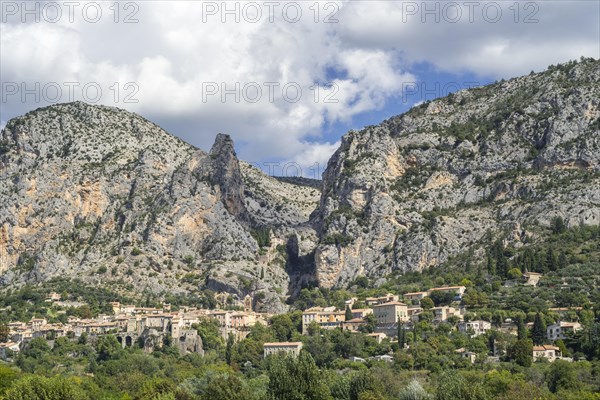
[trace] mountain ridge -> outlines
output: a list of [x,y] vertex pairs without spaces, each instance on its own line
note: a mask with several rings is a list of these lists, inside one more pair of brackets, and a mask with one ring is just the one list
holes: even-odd
[[[489,229],[506,238],[506,230],[522,237],[530,235],[519,226],[530,218],[548,227],[553,213],[565,217],[571,225],[579,223],[596,224],[600,222],[599,164],[600,64],[592,58],[551,68],[545,72],[517,78],[480,88],[465,90],[420,105],[403,114],[357,132],[352,131],[343,137],[341,145],[329,161],[325,174],[317,224],[322,240],[316,251],[317,276],[320,284],[327,287],[342,287],[360,275],[366,275],[376,280],[396,270],[404,271],[419,270],[439,265],[451,254],[465,251],[484,236]],[[571,192],[561,193],[557,190],[545,195],[540,182],[562,177],[571,188]],[[577,188],[564,171],[584,171],[590,181],[586,188]],[[533,200],[544,201],[543,207],[537,209],[528,203]]]
[[252,293],[257,310],[283,311],[287,297],[296,295],[302,287],[318,285],[328,288],[345,287],[358,277],[366,276],[377,286],[392,272],[420,271],[443,264],[451,256],[469,251],[483,258],[482,238],[489,233],[510,245],[522,246],[541,237],[538,230],[548,225],[554,216],[563,216],[568,225],[600,223],[600,92],[600,62],[589,59],[552,67],[548,71],[459,92],[423,104],[377,125],[344,135],[340,146],[329,161],[319,190],[317,182],[269,176],[237,158],[231,137],[219,133],[210,152],[194,148],[143,117],[120,109],[77,102],[44,107],[10,120],[0,134],[0,199],[5,206],[0,211],[0,250],[7,261],[0,268],[0,284],[6,288],[65,275],[80,278],[92,285],[109,285],[117,291],[162,294],[169,292],[226,291],[239,299]]
[[[169,291],[194,291],[204,287],[232,292],[240,298],[249,293],[261,293],[266,307],[277,309],[282,307],[289,280],[275,247],[261,248],[251,231],[279,220],[292,227],[309,219],[300,202],[286,204],[275,211],[262,199],[284,191],[304,194],[308,202],[313,201],[317,191],[273,180],[238,163],[230,137],[218,135],[213,149],[208,153],[187,144],[145,119],[117,108],[89,105],[79,102],[46,107],[9,121],[1,134],[2,187],[0,197],[5,205],[0,212],[2,239],[0,249],[7,259],[0,271],[2,284],[9,285],[43,281],[54,276],[84,277],[90,285],[109,284],[120,290],[159,293]],[[260,194],[247,187],[242,178],[253,174],[260,177],[254,187]],[[245,207],[251,207],[254,217],[252,222]]]

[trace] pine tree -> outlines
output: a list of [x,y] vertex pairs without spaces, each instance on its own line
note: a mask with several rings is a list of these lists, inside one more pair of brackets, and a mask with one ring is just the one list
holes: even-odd
[[269,365],[267,374],[269,378],[268,389],[269,394],[268,399],[285,400],[310,399],[317,400],[332,400],[329,388],[326,383],[324,376],[317,367],[312,357],[308,352],[302,351],[297,358],[283,355],[275,355]]
[[532,338],[535,345],[539,345],[543,344],[546,338],[546,325],[544,321],[543,316],[538,312],[535,317],[534,323],[532,331]]

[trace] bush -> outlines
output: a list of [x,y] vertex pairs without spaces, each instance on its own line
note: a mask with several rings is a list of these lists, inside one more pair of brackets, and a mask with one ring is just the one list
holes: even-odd
[[269,228],[259,228],[261,229],[252,230],[251,232],[251,236],[256,240],[259,247],[270,247],[271,243],[271,238],[270,240],[271,233],[271,229]]
[[335,233],[325,236],[322,240],[322,244],[329,245],[334,245],[344,247],[351,243],[353,239],[349,236],[339,233]]
[[464,375],[456,371],[450,370],[442,373],[439,377],[438,385],[435,400],[455,400],[459,399],[464,400],[488,400],[489,397],[482,382],[478,379],[466,379]]
[[30,375],[16,382],[14,386],[6,392],[5,399],[10,400],[80,400],[89,398],[81,388],[76,385],[73,381],[59,376],[48,378],[38,375]]
[[407,387],[402,390],[399,394],[399,400],[428,400],[432,398],[430,394],[426,392],[417,380],[412,380]]

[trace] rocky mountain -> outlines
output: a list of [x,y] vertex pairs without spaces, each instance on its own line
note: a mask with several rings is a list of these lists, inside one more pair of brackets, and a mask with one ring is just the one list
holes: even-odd
[[0,135],[0,285],[6,288],[56,277],[76,277],[90,285],[103,285],[127,294],[195,293],[203,289],[228,292],[239,298],[253,293],[257,309],[283,311],[285,299],[306,285],[343,288],[361,275],[377,286],[388,274],[436,267],[464,252],[483,257],[483,240],[492,236],[516,247],[543,239],[541,232],[555,216],[561,216],[569,225],[600,224],[600,62],[589,59],[553,67],[544,72],[459,92],[418,106],[378,125],[347,133],[328,164],[322,181],[268,177],[256,167],[238,160],[230,136],[218,134],[209,153],[185,143],[140,116],[119,109],[76,102],[45,107],[9,121]]
[[[59,276],[77,277],[90,284],[107,286],[124,292],[155,293],[195,291],[203,287],[234,293],[240,297],[253,292],[262,301],[256,306],[276,310],[282,307],[289,285],[283,248],[288,236],[305,229],[310,213],[318,204],[319,190],[282,182],[264,175],[257,169],[238,161],[230,137],[219,134],[209,154],[185,143],[140,116],[115,108],[89,105],[78,102],[39,109],[8,122],[0,137],[0,165],[1,171],[0,208],[0,282],[4,285],[16,285],[26,282],[37,282]],[[268,240],[258,244],[256,231],[266,233]]]
[[330,160],[326,170],[316,224],[321,239],[315,253],[316,275],[321,286],[342,288],[358,276],[364,275],[376,281],[393,271],[417,271],[438,266],[453,256],[469,251],[483,258],[482,244],[486,235],[497,237],[516,247],[540,239],[539,230],[548,226],[553,217],[560,216],[571,226],[581,224],[598,225],[600,221],[600,62],[589,59],[548,68],[545,72],[500,82],[489,86],[457,92],[447,97],[424,103],[404,114],[344,136],[340,147]]

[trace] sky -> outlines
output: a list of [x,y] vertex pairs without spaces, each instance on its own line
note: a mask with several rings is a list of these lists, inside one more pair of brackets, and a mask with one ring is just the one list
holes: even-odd
[[42,106],[76,100],[119,107],[139,114],[201,149],[209,150],[217,132],[231,134],[239,157],[274,175],[299,175],[318,179],[345,132],[378,123],[424,101],[462,89],[545,69],[549,65],[586,57],[600,58],[600,2],[595,0],[493,1],[346,1],[176,1],[0,1],[0,127],[10,119]]

